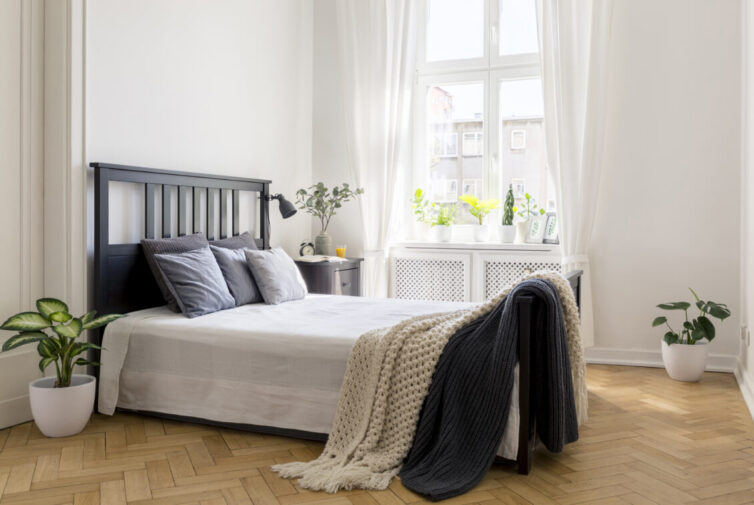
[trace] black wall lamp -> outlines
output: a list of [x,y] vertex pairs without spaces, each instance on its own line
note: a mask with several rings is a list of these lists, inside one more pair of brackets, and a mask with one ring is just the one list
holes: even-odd
[[274,200],[278,200],[279,204],[279,210],[281,215],[284,220],[291,217],[297,213],[297,209],[296,209],[294,204],[285,198],[282,194],[279,193],[274,195],[266,197],[268,201]]

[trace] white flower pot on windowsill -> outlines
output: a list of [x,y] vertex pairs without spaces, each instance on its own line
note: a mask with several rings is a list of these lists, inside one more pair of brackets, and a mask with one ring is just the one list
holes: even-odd
[[675,344],[669,345],[663,340],[661,344],[663,362],[667,372],[670,377],[675,380],[689,382],[695,382],[701,379],[705,369],[707,360],[708,348],[705,342],[698,342],[694,345],[682,344]]
[[473,226],[474,234],[474,240],[477,242],[489,242],[489,229],[488,225],[482,224]]
[[521,221],[515,224],[516,233],[515,234],[515,243],[520,244],[524,244],[526,241],[526,237],[528,230],[529,224],[529,220]]
[[448,225],[436,225],[431,227],[431,237],[432,241],[437,242],[450,242],[452,237],[452,227]]
[[499,234],[500,242],[506,244],[512,244],[514,241],[516,233],[516,227],[513,225],[500,225],[499,228]]
[[63,388],[55,388],[54,385],[57,379],[55,376],[40,378],[33,381],[29,384],[30,405],[35,423],[43,434],[48,437],[64,437],[77,434],[83,430],[89,420],[93,410],[96,388],[96,378],[89,375],[80,375],[74,374],[71,378],[71,386]]

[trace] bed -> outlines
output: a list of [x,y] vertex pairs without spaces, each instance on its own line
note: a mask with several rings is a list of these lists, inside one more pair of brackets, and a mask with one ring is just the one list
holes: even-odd
[[[98,409],[107,413],[118,408],[263,432],[324,440],[331,424],[348,355],[357,338],[368,329],[392,325],[410,316],[465,308],[467,304],[316,295],[277,306],[249,304],[190,320],[165,308],[138,243],[109,244],[109,183],[115,181],[143,184],[145,193],[145,238],[155,238],[157,219],[162,220],[162,237],[171,236],[171,228],[182,234],[202,231],[210,239],[239,234],[240,192],[256,193],[257,246],[269,248],[269,181],[177,172],[93,162],[95,174],[95,308],[101,312],[127,312],[131,315],[107,327],[104,338],[108,353],[103,353],[100,373]],[[534,445],[534,428],[530,411],[529,366],[529,312],[526,298],[522,299],[519,361],[512,408],[498,456],[517,462],[519,473],[529,473]],[[568,277],[578,298],[578,273]],[[102,344],[102,333],[93,338]]]

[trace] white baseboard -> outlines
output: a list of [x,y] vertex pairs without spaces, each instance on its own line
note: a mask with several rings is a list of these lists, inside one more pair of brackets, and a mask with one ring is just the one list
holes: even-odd
[[32,417],[28,395],[21,396],[0,402],[0,427],[8,427],[32,420]]
[[754,417],[754,383],[745,372],[742,365],[739,361],[734,371],[734,373],[743,397],[753,419]]
[[[663,367],[661,352],[659,349],[655,351],[636,349],[623,349],[593,347],[585,349],[585,358],[587,363],[594,364],[627,365],[625,366]],[[737,359],[736,355],[709,354],[706,369],[708,371],[733,373],[736,369]]]

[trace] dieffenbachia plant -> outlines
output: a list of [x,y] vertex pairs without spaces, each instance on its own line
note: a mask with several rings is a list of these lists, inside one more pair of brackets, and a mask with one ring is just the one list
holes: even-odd
[[685,314],[682,331],[677,332],[670,326],[665,316],[659,316],[654,319],[652,324],[653,328],[665,324],[669,330],[664,335],[664,340],[669,346],[675,343],[693,345],[704,338],[711,342],[715,336],[715,328],[708,315],[722,321],[732,314],[726,305],[710,301],[701,300],[694,290],[689,288],[696,300],[695,305],[699,312],[698,316],[689,320],[688,310],[692,304],[684,301],[659,304],[657,307],[664,310],[683,310]]
[[[46,367],[52,363],[55,364],[57,375],[55,387],[69,387],[75,365],[100,365],[83,358],[76,357],[91,349],[102,349],[95,344],[76,341],[83,331],[101,327],[123,316],[118,314],[110,314],[96,317],[96,310],[79,317],[73,317],[69,312],[68,306],[62,301],[52,298],[43,298],[36,301],[37,312],[23,312],[12,316],[3,323],[0,329],[18,331],[17,335],[13,336],[4,343],[0,352],[5,352],[27,344],[37,343],[37,350],[41,358],[39,368],[44,373]],[[48,334],[45,330],[51,330],[53,335]]]

